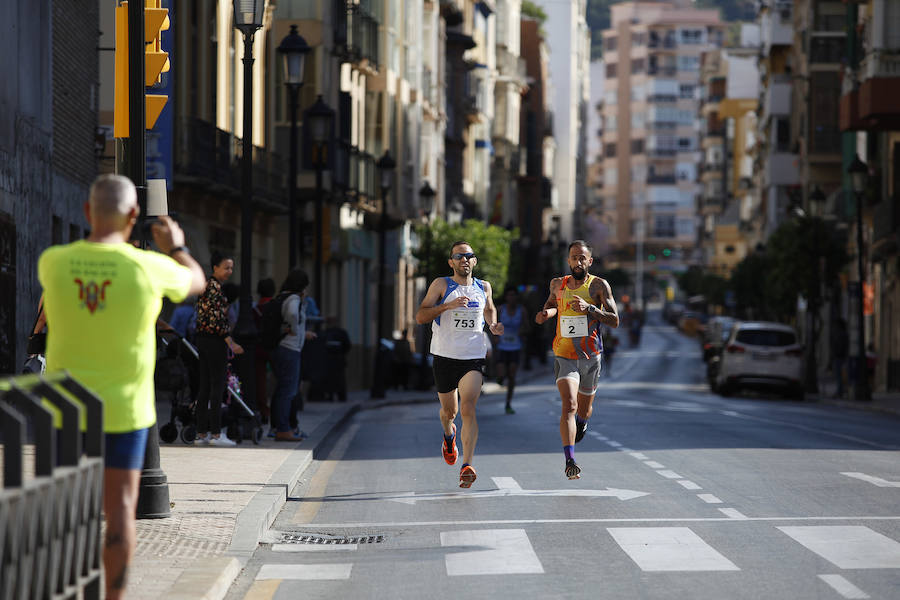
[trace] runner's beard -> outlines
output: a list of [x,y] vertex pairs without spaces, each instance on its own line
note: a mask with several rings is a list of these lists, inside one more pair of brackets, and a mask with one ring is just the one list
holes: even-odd
[[571,267],[571,271],[573,278],[580,281],[585,279],[587,273],[586,269],[582,269],[578,267]]

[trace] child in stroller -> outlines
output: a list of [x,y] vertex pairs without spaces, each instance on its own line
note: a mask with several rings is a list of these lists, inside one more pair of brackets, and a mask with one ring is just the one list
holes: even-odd
[[[181,423],[180,437],[184,443],[191,444],[196,437],[196,403],[191,393],[190,374],[186,361],[195,366],[199,357],[194,346],[172,329],[160,329],[160,357],[157,361],[155,376],[155,383],[157,398],[170,398],[172,407],[169,422],[160,428],[160,440],[171,444],[180,436],[176,420]],[[222,423],[226,425],[228,438],[238,443],[248,437],[257,445],[263,435],[259,415],[248,407],[242,399],[239,380],[233,370],[230,355],[226,375],[226,389],[223,401],[223,416]]]

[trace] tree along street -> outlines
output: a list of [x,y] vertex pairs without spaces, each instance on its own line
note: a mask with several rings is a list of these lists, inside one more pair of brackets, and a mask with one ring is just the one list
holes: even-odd
[[587,436],[575,448],[583,478],[567,481],[558,430],[559,403],[549,362],[516,390],[514,416],[503,413],[504,391],[486,394],[478,403],[480,434],[474,462],[479,477],[470,491],[457,488],[458,469],[442,462],[437,401],[363,410],[333,436],[333,443],[307,471],[262,544],[230,590],[227,598],[478,598],[495,597],[757,599],[887,598],[900,596],[900,418],[749,393],[726,399],[708,393],[699,345],[652,315],[638,349],[621,344],[610,377],[603,377]]

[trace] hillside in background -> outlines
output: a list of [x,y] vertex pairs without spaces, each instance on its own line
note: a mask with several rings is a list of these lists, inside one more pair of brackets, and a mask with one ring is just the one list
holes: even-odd
[[[587,23],[592,33],[591,59],[597,59],[602,57],[601,38],[601,31],[610,27],[610,6],[622,0],[588,0],[587,11]],[[695,0],[695,6],[703,8],[719,8],[722,19],[726,21],[751,21],[755,19],[756,9],[756,0]]]

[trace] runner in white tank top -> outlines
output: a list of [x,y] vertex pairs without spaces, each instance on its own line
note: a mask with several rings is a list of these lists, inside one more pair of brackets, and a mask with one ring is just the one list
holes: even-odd
[[455,419],[462,403],[462,430],[463,462],[459,477],[459,487],[470,488],[477,475],[471,464],[478,435],[475,407],[481,390],[487,345],[484,329],[486,323],[491,333],[498,336],[503,334],[505,328],[497,320],[497,313],[492,300],[491,286],[488,282],[473,278],[473,271],[478,260],[468,242],[460,241],[452,245],[448,263],[453,272],[453,277],[442,277],[432,281],[416,315],[417,324],[432,322],[433,336],[431,346],[434,362],[435,382],[441,404],[440,418],[444,433],[442,453],[447,464],[454,465],[458,457]]

